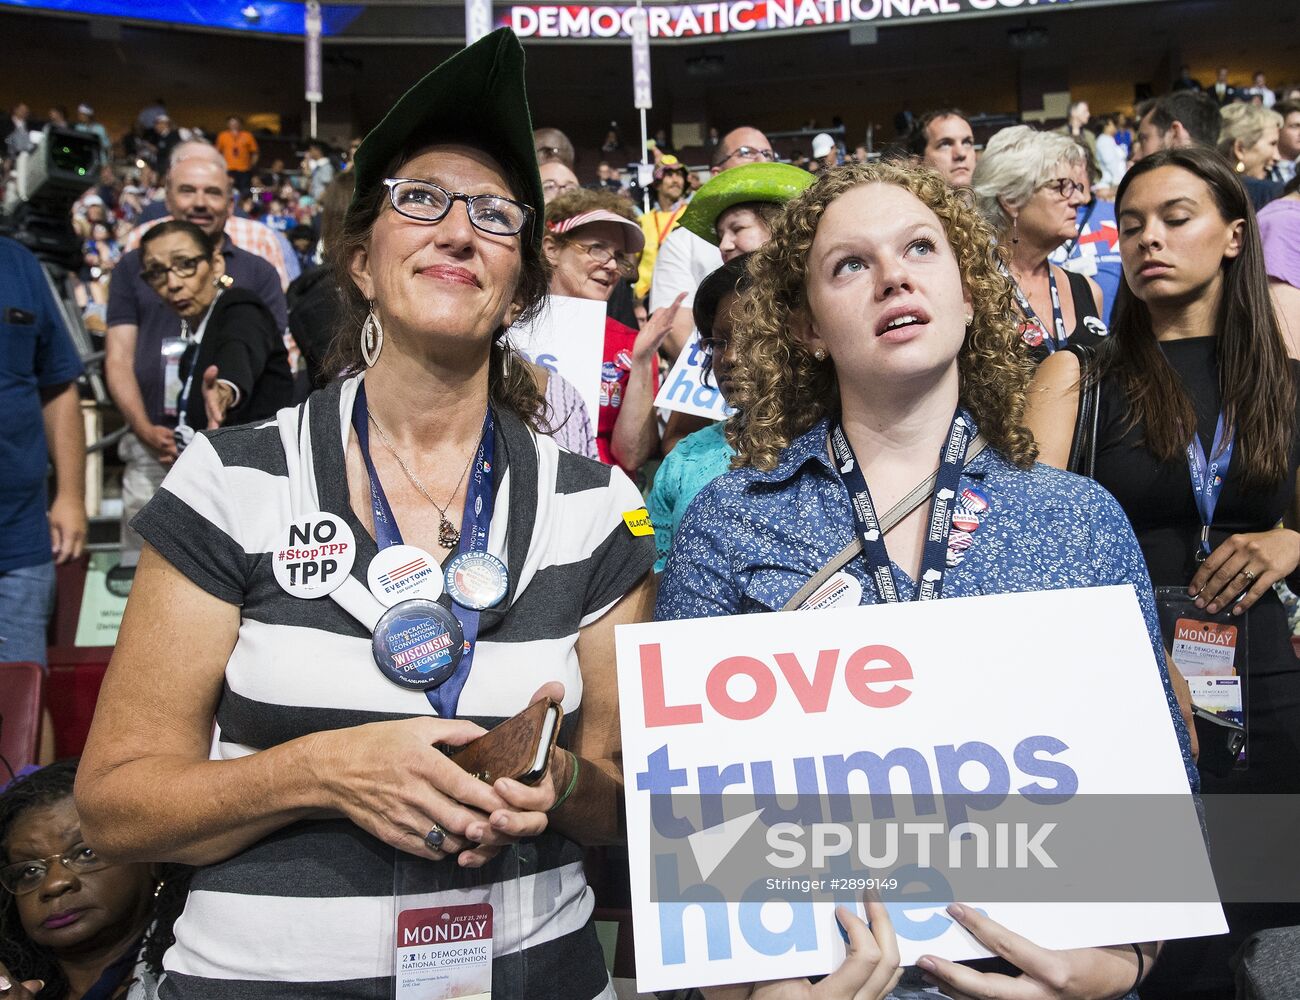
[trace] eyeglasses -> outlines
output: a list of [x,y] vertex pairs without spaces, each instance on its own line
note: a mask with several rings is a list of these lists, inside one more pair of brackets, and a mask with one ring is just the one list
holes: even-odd
[[604,244],[597,243],[583,244],[574,244],[596,263],[603,266],[613,260],[618,271],[625,277],[634,277],[637,273],[637,259],[636,255],[613,250]]
[[17,897],[36,891],[44,881],[52,864],[56,860],[70,871],[78,875],[93,873],[110,867],[111,863],[100,858],[93,849],[83,843],[78,843],[62,854],[51,855],[47,858],[16,862],[0,869],[0,886]]
[[1061,198],[1067,200],[1076,194],[1084,194],[1087,187],[1082,183],[1069,178],[1062,177],[1051,180],[1041,185],[1040,188],[1049,188],[1055,190]]
[[402,216],[422,223],[437,223],[447,216],[454,202],[461,201],[465,203],[470,222],[477,229],[489,235],[512,236],[521,232],[533,215],[533,209],[529,206],[498,195],[470,195],[449,191],[432,182],[399,178],[387,178],[383,183],[388,189],[392,206]]
[[152,287],[159,287],[165,284],[170,273],[174,273],[178,278],[189,278],[196,274],[199,264],[208,258],[201,255],[191,257],[181,258],[173,262],[170,266],[160,265],[154,265],[141,272],[141,278]]
[[542,188],[544,195],[548,198],[571,192],[578,189],[578,184],[575,182],[559,182],[552,180],[542,181]]
[[738,147],[726,156],[716,161],[713,166],[719,166],[734,158],[741,158],[747,161],[756,161],[761,160],[771,162],[777,161],[777,154],[772,149],[763,149],[745,145]]

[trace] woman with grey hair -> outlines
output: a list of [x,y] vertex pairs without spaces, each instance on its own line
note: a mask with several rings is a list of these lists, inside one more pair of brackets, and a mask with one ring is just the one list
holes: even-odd
[[1090,200],[1086,150],[1072,139],[1056,133],[1040,132],[1026,125],[1002,129],[991,138],[976,167],[971,184],[978,208],[997,232],[1009,255],[1009,266],[1022,316],[1020,331],[1036,362],[1071,343],[1094,344],[1106,335],[1100,287],[1087,276],[1069,272],[1049,262],[1048,257],[1058,246],[1078,236],[1077,209]]

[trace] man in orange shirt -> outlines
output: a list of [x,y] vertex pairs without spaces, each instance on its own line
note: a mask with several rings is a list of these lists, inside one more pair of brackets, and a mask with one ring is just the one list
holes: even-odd
[[251,186],[252,171],[258,161],[259,151],[258,145],[252,134],[243,130],[242,118],[232,115],[227,122],[227,129],[216,136],[215,145],[224,157],[233,186],[242,194],[247,194]]

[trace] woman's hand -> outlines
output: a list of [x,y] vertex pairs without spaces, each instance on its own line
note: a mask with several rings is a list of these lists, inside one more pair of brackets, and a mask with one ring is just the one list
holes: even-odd
[[[482,824],[490,814],[506,805],[490,786],[466,772],[437,749],[437,745],[463,746],[486,731],[469,721],[422,718],[374,723],[353,728],[321,732],[307,738],[313,743],[307,756],[316,781],[325,793],[324,805],[391,846],[420,857],[438,860],[461,851],[470,842],[465,830],[472,824]],[[438,851],[430,848],[423,838],[436,826],[447,834]],[[505,843],[489,831],[489,846]]]
[[633,367],[638,367],[649,363],[657,354],[660,347],[672,329],[673,323],[683,300],[687,293],[682,291],[670,305],[655,311],[642,328],[635,340],[631,354]]
[[836,907],[836,918],[847,933],[847,953],[843,962],[836,970],[815,985],[806,979],[793,979],[701,989],[706,1000],[837,1000],[881,1000],[891,992],[901,977],[897,941],[886,907],[879,901],[867,901],[866,906],[869,925],[845,907]]
[[40,980],[30,980],[19,982],[12,976],[4,965],[0,962],[0,998],[7,1000],[36,1000],[37,995],[44,987],[45,983]]
[[[1133,986],[1137,973],[1137,959],[1131,945],[1059,951],[1042,948],[969,907],[953,904],[947,908],[947,913],[986,947],[1021,970],[1022,976],[1015,977],[994,973],[983,973],[963,965],[930,955],[922,956],[917,963],[927,981],[953,1000],[1106,1000],[1125,996]],[[1147,959],[1148,967],[1154,959],[1154,949]]]
[[219,371],[217,365],[210,365],[204,372],[202,378],[202,388],[209,428],[221,427],[228,411],[235,401],[235,391],[228,383],[218,382]]
[[1215,613],[1231,605],[1234,616],[1244,614],[1274,583],[1292,573],[1300,563],[1300,533],[1288,528],[1280,527],[1265,532],[1236,534],[1229,537],[1212,551],[1198,570],[1188,587],[1189,596],[1196,597],[1196,607]]
[[[463,746],[487,731],[468,721],[418,718],[320,733],[314,738],[326,746],[312,755],[315,771],[329,798],[329,806],[386,843],[417,856],[437,860],[459,854],[461,867],[479,867],[519,838],[538,835],[547,825],[546,811],[558,798],[556,767],[568,768],[569,755],[554,753],[549,773],[533,788],[504,778],[492,786],[464,770],[437,749],[435,745]],[[565,690],[557,681],[541,687],[529,703],[548,697],[560,702]],[[436,851],[423,838],[436,826],[447,835]]]
[[[573,754],[557,747],[553,750],[546,774],[533,787],[508,778],[499,778],[491,787],[505,804],[483,820],[470,824],[465,833],[473,845],[461,853],[458,860],[462,867],[480,867],[493,857],[504,844],[539,835],[548,825],[548,811],[553,808],[572,778],[576,760]],[[529,706],[547,698],[560,704],[564,696],[564,686],[558,682],[547,682],[529,700]],[[488,846],[493,840],[497,841],[497,847]]]

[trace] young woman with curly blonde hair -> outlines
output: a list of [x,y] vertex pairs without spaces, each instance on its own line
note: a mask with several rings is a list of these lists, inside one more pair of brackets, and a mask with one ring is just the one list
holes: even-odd
[[[830,171],[786,206],[768,243],[750,258],[751,289],[736,306],[733,399],[741,414],[727,429],[737,453],[733,469],[703,489],[685,516],[661,580],[656,616],[659,620],[781,610],[818,573],[858,545],[840,571],[844,603],[867,603],[1121,584],[1134,587],[1146,619],[1154,669],[1165,686],[1171,720],[1192,785],[1196,779],[1187,733],[1169,682],[1150,583],[1131,527],[1113,498],[1093,482],[1035,463],[1036,445],[1023,424],[1025,394],[1033,369],[1018,333],[1011,287],[1000,269],[992,232],[967,199],[928,169],[852,165]],[[1156,955],[1154,942],[1058,953],[1038,947],[967,907],[950,910],[956,920],[1024,973],[1017,980],[926,956],[918,963],[925,976],[951,996],[1117,998],[1136,985]],[[852,985],[841,976],[809,984],[724,988],[716,996],[884,997],[897,986],[897,954],[889,925],[873,918],[872,933],[855,951],[870,958]],[[878,530],[880,516],[934,474],[933,493],[887,532]]]

